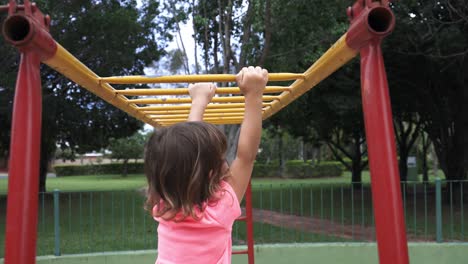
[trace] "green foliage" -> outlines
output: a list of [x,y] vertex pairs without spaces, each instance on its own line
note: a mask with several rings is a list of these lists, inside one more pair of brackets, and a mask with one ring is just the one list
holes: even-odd
[[465,136],[468,132],[468,126],[466,121],[468,88],[466,74],[468,70],[468,64],[466,58],[468,43],[468,1],[430,1],[412,0],[395,2],[393,9],[397,18],[395,30],[386,40],[383,47],[385,56],[393,108],[398,114],[413,114],[418,117],[422,128],[429,136],[434,145],[440,165],[448,179],[455,180],[466,178],[466,173],[468,169],[468,159],[466,153],[468,142]]
[[343,172],[343,167],[340,162],[321,162],[318,164],[313,165],[308,162],[304,162],[299,160],[291,160],[287,161],[285,165],[286,169],[285,175],[279,175],[279,164],[277,163],[264,164],[260,163],[255,163],[253,172],[252,177],[258,178],[269,177],[276,177],[299,178],[301,179],[308,178],[335,177],[340,177]]
[[276,177],[280,177],[283,175],[279,175],[279,164],[277,163],[271,163],[267,164],[261,163],[255,163],[254,166],[252,174],[253,179],[254,178],[267,178]]
[[120,160],[138,159],[143,157],[143,154],[145,142],[145,136],[137,132],[130,137],[122,138],[117,139],[113,138],[110,139],[109,150],[112,152],[110,156],[115,159]]
[[[298,159],[301,146],[301,140],[293,137],[292,135],[285,131],[279,133],[274,130],[270,129],[263,129],[262,133],[262,137],[259,150],[261,150],[257,155],[256,161],[264,163],[269,163],[270,161],[279,159],[279,153],[281,152],[284,160]],[[279,149],[279,142],[280,138],[282,141],[282,149]]]
[[58,165],[54,166],[55,174],[56,172],[57,177],[73,176],[86,175],[110,175],[121,174],[124,169],[124,166],[127,166],[127,172],[131,174],[142,174],[144,165],[143,163],[129,163],[126,165],[122,163],[113,163],[109,164],[85,165]]
[[56,150],[55,155],[55,159],[60,159],[64,161],[68,160],[73,161],[75,161],[77,157],[75,151],[72,150],[74,149],[68,148],[64,148],[62,149],[60,148]]
[[290,162],[286,162],[286,172],[289,177],[298,178],[308,178],[331,177],[338,177],[342,175],[343,169],[342,165],[338,162],[322,162],[318,164],[312,165],[308,163]]
[[115,139],[110,139],[109,149],[112,153],[111,152],[111,157],[118,160],[123,160],[122,176],[126,176],[128,173],[128,169],[127,165],[129,159],[138,159],[143,157],[144,148],[145,144],[145,136],[138,132],[131,136],[131,137]]
[[[142,1],[138,9],[136,0],[124,1],[115,0],[103,1],[82,1],[66,0],[62,1],[40,0],[36,4],[45,14],[51,14],[51,35],[66,49],[99,75],[103,76],[124,75],[143,75],[143,69],[161,56],[168,35],[160,28],[157,20],[159,1],[151,0]],[[129,136],[142,127],[142,123],[73,83],[50,68],[44,67],[41,72],[43,92],[43,112],[41,164],[44,168],[58,144],[63,148],[71,147],[82,153],[107,147],[110,137],[118,138]],[[10,126],[15,78],[18,67],[18,52],[0,39],[0,72],[2,77],[0,81],[0,119],[7,124],[0,129],[0,155],[7,155],[10,136]],[[0,19],[5,17],[1,14]]]

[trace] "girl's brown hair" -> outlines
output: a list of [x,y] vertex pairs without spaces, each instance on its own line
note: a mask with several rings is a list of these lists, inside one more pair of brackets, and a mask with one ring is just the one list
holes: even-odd
[[227,173],[223,170],[225,161],[224,157],[227,147],[226,138],[222,132],[213,125],[202,122],[184,122],[165,128],[159,129],[151,135],[147,143],[145,154],[145,172],[148,183],[147,199],[145,208],[152,213],[156,205],[156,212],[154,216],[163,217],[167,220],[175,218],[175,221],[183,220],[188,216],[198,219],[197,213],[204,211],[204,204],[215,199],[214,195],[219,189],[221,179]]

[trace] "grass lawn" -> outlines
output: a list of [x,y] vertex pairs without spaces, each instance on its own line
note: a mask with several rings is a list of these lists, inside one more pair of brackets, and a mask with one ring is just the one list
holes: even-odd
[[[107,191],[134,190],[146,186],[146,179],[144,175],[140,174],[131,174],[124,178],[120,175],[101,175],[79,176],[73,176],[53,178],[48,178],[46,186],[48,193],[56,189],[67,192],[74,191]],[[254,189],[260,186],[264,188],[267,186],[277,187],[282,185],[297,184],[317,184],[321,185],[332,184],[349,184],[351,181],[351,172],[344,172],[343,176],[339,177],[329,178],[299,179],[264,178],[255,178],[251,181]],[[2,178],[0,181],[0,195],[7,193],[8,178]],[[370,175],[368,171],[363,171],[362,178],[363,183],[370,183]],[[430,181],[434,181],[435,177],[431,174]],[[442,177],[442,172],[439,172],[439,177]]]
[[[146,179],[144,175],[138,174],[135,174],[126,176],[125,178],[120,175],[103,175],[81,176],[73,176],[53,178],[47,178],[46,188],[49,193],[56,189],[66,192],[81,191],[108,191],[131,190],[135,190],[146,186]],[[332,178],[306,179],[293,179],[267,178],[253,179],[252,181],[253,187],[271,185],[275,187],[287,184],[317,184],[340,183],[346,183],[350,182],[351,177],[346,175],[342,177]],[[4,178],[0,180],[0,195],[7,193],[8,179]],[[369,182],[369,178],[368,173],[364,173],[364,182]]]
[[[128,190],[134,190],[143,187],[146,183],[145,175],[139,174],[137,175],[128,175],[127,177],[123,177],[120,175],[107,175],[73,176],[66,177],[48,178],[46,184],[47,191],[50,192],[57,188],[61,191],[95,191]],[[6,194],[7,191],[8,179],[4,178],[0,180],[0,194]]]

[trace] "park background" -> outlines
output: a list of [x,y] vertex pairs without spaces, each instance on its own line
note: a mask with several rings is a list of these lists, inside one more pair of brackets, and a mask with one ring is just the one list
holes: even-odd
[[[65,1],[36,1],[43,11],[52,15],[51,33],[59,43],[101,76],[141,74],[145,72],[158,75],[167,74],[234,73],[246,65],[261,65],[273,72],[302,72],[321,56],[349,27],[345,9],[352,1],[299,0],[285,1],[272,0],[168,1]],[[384,40],[383,48],[390,89],[406,223],[410,241],[466,242],[466,183],[468,167],[468,81],[468,2],[461,0],[426,1],[406,0],[391,5],[397,19],[395,32]],[[255,243],[298,242],[352,242],[375,241],[366,144],[360,94],[359,62],[355,59],[315,88],[265,122],[262,143],[253,176]],[[42,70],[44,108],[41,147],[41,171],[38,255],[55,255],[57,244],[55,226],[60,226],[59,247],[60,254],[146,249],[156,248],[156,225],[142,208],[145,182],[141,161],[144,143],[149,131],[141,123],[109,105],[45,66]],[[18,59],[17,51],[2,40],[0,44],[0,167],[7,173],[12,106]],[[7,176],[0,179],[0,234],[4,234]],[[245,243],[245,227],[240,223],[234,227],[234,244]],[[239,126],[224,126],[224,130],[233,146]],[[186,27],[193,28],[193,36],[187,35]],[[55,218],[58,203],[58,224]]]

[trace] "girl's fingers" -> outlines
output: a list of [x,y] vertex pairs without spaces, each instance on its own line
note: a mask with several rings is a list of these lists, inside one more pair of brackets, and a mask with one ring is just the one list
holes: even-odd
[[246,68],[244,67],[236,76],[236,81],[238,82],[242,82],[243,78],[244,72]]

